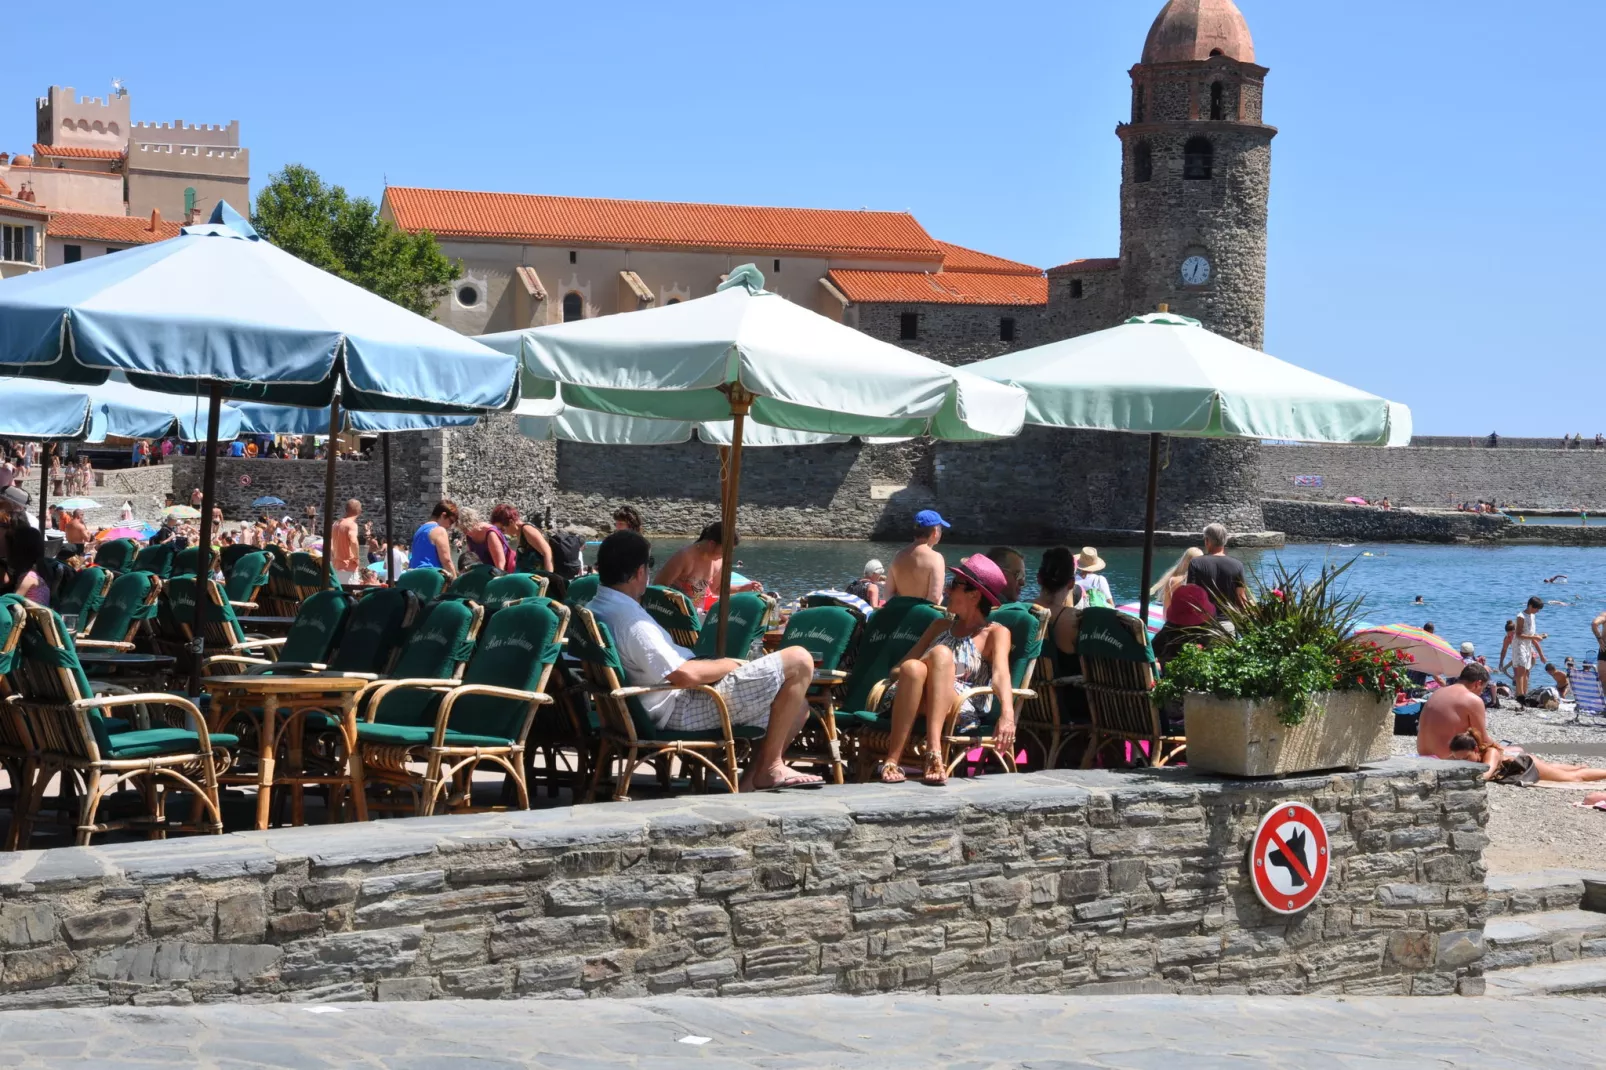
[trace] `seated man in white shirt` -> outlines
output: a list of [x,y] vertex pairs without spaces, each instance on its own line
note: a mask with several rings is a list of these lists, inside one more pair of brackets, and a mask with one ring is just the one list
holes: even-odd
[[[639,604],[652,576],[650,543],[636,531],[618,530],[605,538],[598,550],[595,565],[601,585],[588,607],[610,630],[630,686],[712,686],[725,700],[733,726],[768,726],[751,768],[742,776],[739,791],[819,785],[823,778],[797,772],[783,762],[784,754],[809,717],[806,696],[813,674],[813,657],[802,647],[788,647],[748,663],[726,658],[693,660],[693,652],[676,644]],[[642,706],[658,727],[672,731],[703,731],[720,728],[717,706],[709,694],[693,691],[668,691],[642,695]]]

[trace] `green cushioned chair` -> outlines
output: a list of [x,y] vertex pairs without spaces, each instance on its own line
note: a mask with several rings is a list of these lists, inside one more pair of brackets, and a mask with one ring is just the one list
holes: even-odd
[[595,596],[600,586],[600,577],[595,573],[590,573],[568,581],[566,603],[572,607],[586,604]]
[[226,596],[237,610],[257,610],[259,598],[270,579],[271,558],[266,552],[255,551],[238,557],[231,567],[226,565]]
[[[205,649],[223,655],[272,661],[276,659],[278,651],[286,642],[286,638],[265,638],[248,636],[219,584],[209,578],[205,583],[205,604],[202,620]],[[167,614],[187,647],[194,640],[195,602],[197,595],[197,585],[193,576],[176,576],[166,583],[165,596],[168,605]]]
[[333,584],[332,578],[326,573],[321,556],[309,551],[295,551],[289,555],[289,564],[292,582],[297,591],[299,599],[304,600],[318,591],[330,588]]
[[488,618],[509,605],[529,599],[545,598],[546,579],[525,573],[510,573],[494,578],[486,587],[482,602]]
[[288,555],[283,548],[275,544],[269,544],[262,549],[270,555],[268,590],[261,600],[266,615],[283,616],[294,616],[302,599],[299,590],[294,582]]
[[129,570],[139,552],[138,544],[132,539],[125,538],[106,541],[96,548],[94,554],[94,562],[97,566],[117,572]]
[[119,574],[112,582],[93,622],[76,644],[81,647],[130,651],[134,649],[133,639],[143,623],[155,617],[163,583],[150,572],[132,571]]
[[177,551],[173,539],[161,543],[151,544],[138,551],[129,570],[149,572],[164,581],[171,576]]
[[[21,805],[27,797],[34,773],[34,746],[24,718],[8,705],[0,705],[0,761],[12,787],[12,812],[10,829],[13,836],[19,832],[19,814]],[[12,673],[26,623],[28,603],[18,594],[0,595],[0,679]],[[6,850],[16,850],[16,839],[7,839]]]
[[316,671],[326,669],[331,656],[343,633],[354,599],[344,591],[327,590],[318,592],[301,604],[293,624],[279,649],[277,660],[240,654],[228,654],[209,657],[205,665],[209,672],[249,672],[273,675],[276,668],[286,672],[307,669]]
[[444,594],[447,584],[446,572],[438,568],[422,567],[404,570],[397,579],[395,586],[399,589],[412,592],[418,596],[420,600],[426,603],[436,601]]
[[[190,546],[174,553],[170,576],[187,576],[192,578],[196,575],[200,560],[200,550],[198,546]],[[208,573],[216,573],[219,568],[219,555],[215,550],[210,556],[211,568]]]
[[489,564],[478,564],[458,575],[451,583],[445,596],[449,598],[468,599],[478,602],[483,602],[486,588],[490,582],[502,574]]
[[868,734],[880,721],[878,710],[892,682],[892,671],[907,657],[931,624],[946,616],[942,609],[923,599],[903,596],[891,599],[871,615],[861,632],[852,670],[839,688],[833,711],[822,715],[834,717],[836,731],[852,737],[859,778],[863,780],[876,757],[876,741]]
[[1089,768],[1103,748],[1132,742],[1131,754],[1144,755],[1149,763],[1160,767],[1178,759],[1185,751],[1186,737],[1168,732],[1150,695],[1155,683],[1155,659],[1145,626],[1134,616],[1103,607],[1092,607],[1082,612],[1077,642],[1091,722],[1091,740],[1082,765]]
[[96,566],[90,566],[76,571],[64,585],[54,607],[64,616],[73,615],[78,617],[78,632],[83,633],[91,626],[109,591],[114,578],[110,570]]
[[400,681],[437,685],[456,680],[470,656],[483,618],[483,609],[471,602],[450,599],[435,603],[426,609],[422,618],[407,636],[386,678],[374,681],[359,696],[359,711],[366,711],[368,721],[412,726],[429,724],[433,697],[430,691],[415,687],[396,690],[394,685]]
[[[47,784],[57,775],[74,777],[80,787],[76,843],[86,846],[96,833],[128,828],[143,828],[159,838],[172,828],[165,812],[167,789],[178,787],[199,799],[203,815],[195,831],[222,832],[217,783],[218,769],[238,740],[232,736],[210,733],[197,708],[185,698],[165,693],[95,696],[78,660],[75,642],[52,609],[34,606],[27,608],[27,624],[6,682],[14,696],[8,706],[25,724],[35,752],[32,780],[18,789],[26,796],[19,802],[15,838],[25,848]],[[131,733],[113,733],[104,711],[140,705],[170,708],[183,718],[188,727],[164,727]],[[142,817],[111,821],[98,820],[100,805],[108,793],[136,779],[144,784],[151,811]]]
[[[711,686],[677,688],[667,684],[648,686],[626,686],[624,671],[609,629],[584,606],[571,607],[577,623],[569,636],[569,653],[582,663],[598,721],[599,741],[587,801],[594,798],[604,772],[616,756],[623,759],[613,798],[626,800],[634,772],[641,764],[662,757],[677,757],[683,765],[696,764],[704,771],[712,771],[734,794],[739,776],[736,741],[762,738],[763,728],[744,727],[733,730],[724,698]],[[665,691],[698,691],[712,696],[722,721],[720,729],[696,732],[660,730],[641,706],[641,695]]]
[[254,552],[263,552],[256,550],[253,546],[243,543],[235,543],[221,547],[219,554],[220,565],[225,574],[230,574],[240,559]]
[[[524,760],[526,742],[538,707],[552,700],[544,692],[552,668],[558,657],[570,614],[567,608],[537,597],[501,608],[485,625],[459,684],[402,680],[381,684],[369,705],[369,720],[357,726],[369,783],[386,783],[416,794],[418,814],[430,815],[443,800],[454,813],[473,809],[472,775],[482,761],[501,767],[513,783],[519,809],[528,808],[529,799]],[[410,693],[426,699],[424,723],[400,723],[391,717],[399,700]],[[427,766],[421,777],[408,766],[421,761]]]
[[722,657],[747,659],[762,651],[762,641],[777,600],[775,596],[753,592],[739,592],[731,596],[731,610],[724,651],[718,651],[717,637],[720,603],[716,601],[704,617],[694,649],[697,657]]
[[688,649],[696,648],[703,620],[687,595],[677,589],[661,586],[649,586],[644,593],[640,603],[645,611],[670,635],[674,642]]
[[845,765],[834,719],[825,715],[831,709],[835,687],[848,677],[841,667],[848,650],[858,635],[862,625],[860,617],[848,609],[838,606],[820,606],[798,610],[791,615],[780,643],[780,647],[800,646],[809,651],[815,663],[815,678],[808,694],[812,713],[811,728],[819,727],[818,738],[813,731],[805,733],[805,750],[792,760],[798,763],[828,766],[835,783],[844,783]]

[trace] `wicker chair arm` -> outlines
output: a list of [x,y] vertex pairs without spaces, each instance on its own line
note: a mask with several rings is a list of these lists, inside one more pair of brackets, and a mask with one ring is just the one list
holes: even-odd
[[433,744],[437,748],[444,744],[444,737],[449,725],[452,709],[460,698],[474,695],[518,700],[528,703],[524,735],[528,734],[529,725],[533,723],[535,707],[553,702],[552,698],[543,692],[522,690],[482,684],[466,684],[453,688],[441,704],[437,712]]
[[86,711],[97,709],[107,709],[135,705],[160,705],[179,709],[187,715],[188,722],[198,738],[199,750],[202,754],[211,750],[210,735],[205,721],[196,705],[187,699],[167,693],[141,693],[125,695],[105,696],[76,700],[71,704],[74,710]]
[[364,720],[373,723],[384,699],[393,691],[399,689],[414,689],[447,691],[455,684],[452,680],[433,678],[403,678],[394,680],[388,679],[377,679],[372,681],[359,692],[356,700],[359,705],[366,703]]
[[132,652],[135,648],[134,643],[107,640],[77,639],[74,642],[75,647],[94,650],[112,650],[120,652]]
[[840,670],[815,670],[810,686],[839,686],[845,683],[848,678],[848,674]]
[[238,601],[230,600],[228,604],[236,610],[246,609],[251,610],[255,610],[259,608],[257,603],[253,601]]
[[1086,679],[1085,675],[1073,675],[1071,676],[1056,678],[1049,681],[1049,685],[1055,687],[1086,687]]

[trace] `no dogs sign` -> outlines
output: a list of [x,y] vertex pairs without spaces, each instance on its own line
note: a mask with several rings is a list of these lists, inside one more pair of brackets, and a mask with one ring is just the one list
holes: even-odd
[[1315,811],[1303,803],[1283,803],[1268,813],[1261,821],[1251,846],[1250,861],[1252,883],[1257,896],[1268,909],[1280,914],[1295,914],[1311,906],[1325,885],[1330,869],[1330,849],[1327,831]]

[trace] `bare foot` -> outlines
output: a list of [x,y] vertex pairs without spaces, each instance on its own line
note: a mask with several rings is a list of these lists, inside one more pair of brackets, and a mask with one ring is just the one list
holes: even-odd
[[946,769],[939,755],[928,753],[925,758],[923,782],[929,785],[945,785],[948,779]]

